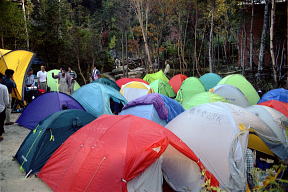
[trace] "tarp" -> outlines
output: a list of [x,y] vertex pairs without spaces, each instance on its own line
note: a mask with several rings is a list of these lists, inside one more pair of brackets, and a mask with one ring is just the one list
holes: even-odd
[[149,83],[151,83],[156,80],[160,79],[168,83],[169,81],[169,80],[163,72],[161,69],[160,71],[159,71],[155,73],[150,74],[146,74],[143,79],[144,80],[148,82]]
[[21,126],[25,127],[29,129],[34,129],[40,121],[44,120],[46,118],[50,115],[56,112],[67,109],[77,109],[85,111],[85,110],[81,105],[80,103],[70,96],[64,93],[56,92],[48,92],[44,94],[43,94],[36,98],[30,103],[26,107],[16,122]]
[[[47,84],[49,88],[50,86],[50,91],[59,91],[59,86],[58,79],[56,79],[52,78],[52,73],[54,73],[54,75],[59,75],[57,74],[61,71],[60,70],[54,69],[47,72]],[[80,85],[76,82],[78,81],[75,81],[74,86],[74,91],[78,90],[80,87]]]
[[[245,156],[248,139],[248,129],[241,130],[238,123],[228,111],[212,103],[198,106],[195,107],[182,113],[166,125],[166,127],[179,137],[182,141],[188,145],[203,162],[203,163],[216,177],[220,183],[220,187],[226,191],[245,191],[246,183],[246,169]],[[175,167],[172,178],[183,178],[182,181],[170,179],[168,178],[168,183],[172,183],[172,186],[177,186],[176,191],[184,191],[180,189],[191,189],[195,180],[192,173],[191,167],[195,167],[190,162],[176,156],[169,156],[169,159],[163,158],[163,171],[166,172],[165,167],[166,162],[174,163]],[[175,168],[181,165],[181,168],[177,169]]]
[[172,98],[176,96],[172,88],[169,83],[164,81],[160,79],[153,81],[150,85],[150,87],[155,91],[153,92],[158,93],[169,97],[173,97]]
[[169,83],[173,89],[176,94],[177,94],[177,93],[181,86],[183,81],[188,78],[187,77],[187,76],[182,74],[178,74],[174,76],[169,80]]
[[127,102],[127,101],[118,91],[113,88],[109,86],[97,83],[92,83],[85,85],[72,94],[72,97],[78,101],[85,109],[88,112],[97,117],[104,114],[111,114],[120,112],[122,108]]
[[218,82],[222,79],[221,76],[217,75],[219,74],[211,73],[207,73],[203,75],[202,75],[199,79],[204,86],[205,90],[207,91],[212,88],[216,86]]
[[228,101],[229,103],[243,107],[248,107],[249,105],[248,99],[246,97],[238,88],[231,85],[225,84],[221,85],[218,85],[211,89],[209,91],[215,94],[219,95]]
[[270,128],[264,131],[260,132],[259,137],[264,141],[274,154],[276,154],[279,158],[283,160],[287,160],[288,158],[288,140],[285,127],[288,123],[288,118],[283,114],[272,108],[260,105],[254,105],[247,108],[246,109],[250,111],[256,115]]
[[283,102],[288,103],[288,90],[283,88],[277,88],[279,89],[275,89],[271,90],[264,94],[259,102],[260,103],[271,100],[277,100]]
[[287,118],[288,116],[288,103],[283,102],[276,100],[268,100],[270,101],[261,102],[263,103],[258,103],[258,105],[261,105],[270,107],[280,112],[286,116]]
[[187,102],[183,102],[182,105],[186,110],[196,106],[199,105],[209,103],[221,101],[224,102],[228,102],[227,100],[220,96],[216,94],[209,92],[202,92],[204,93],[199,93],[191,97]]
[[256,90],[255,89],[247,79],[243,76],[239,74],[235,74],[233,75],[229,75],[222,79],[217,85],[228,84],[238,88],[244,94],[248,100],[250,105],[256,105],[260,98]]
[[16,85],[16,89],[13,89],[12,96],[13,97],[19,99],[17,100],[22,100],[24,99],[24,95],[25,79],[26,75],[33,57],[34,57],[34,53],[28,51],[22,50],[16,50],[12,51],[8,50],[0,49],[0,73],[5,74],[6,69],[10,69],[14,70],[13,80],[14,80]]
[[[162,125],[166,125],[167,123],[173,119],[178,115],[184,111],[183,107],[176,101],[166,96],[155,93],[153,93],[141,97],[130,102],[125,105],[121,113],[119,114],[124,115],[129,114],[145,118],[153,121],[158,123]],[[146,105],[150,107],[145,107]]]
[[188,101],[192,96],[202,92],[205,92],[205,89],[203,85],[199,80],[198,78],[194,77],[189,77],[182,83],[181,87],[178,92],[177,95],[176,100],[180,102],[180,103],[184,103]]
[[120,91],[120,87],[116,84],[116,82],[110,79],[106,78],[100,78],[96,80],[91,83],[99,83],[110,86],[111,87],[117,90],[118,91]]
[[133,100],[148,94],[153,93],[153,89],[148,85],[144,83],[136,81],[132,81],[122,86],[120,92],[126,99],[129,102]]
[[122,86],[130,82],[135,81],[141,82],[147,84],[148,85],[150,84],[142,79],[138,78],[122,78],[118,80],[117,79],[116,83],[120,88],[120,90]]
[[[175,148],[197,164],[200,170],[207,170],[191,150],[177,137],[167,129],[151,121],[138,117],[130,115],[120,115],[116,116],[104,115],[82,128],[66,140],[55,152],[41,170],[38,176],[42,180],[55,192],[80,191],[127,192],[146,191],[161,192],[162,183],[162,176],[159,165],[160,156],[163,154],[168,146]],[[206,179],[210,177],[212,186],[217,186],[218,182],[209,171],[206,171]]]
[[37,173],[46,162],[55,150],[72,134],[85,125],[89,123],[95,119],[95,117],[88,113],[84,111],[72,109],[70,110],[61,111],[53,114],[44,120],[40,122],[36,129],[35,129],[29,133],[21,145],[16,154],[15,157],[21,166],[21,169],[24,169],[26,173]]

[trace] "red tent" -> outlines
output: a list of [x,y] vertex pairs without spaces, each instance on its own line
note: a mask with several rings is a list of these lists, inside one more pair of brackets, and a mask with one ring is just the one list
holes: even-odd
[[149,85],[149,83],[142,79],[138,78],[122,78],[118,80],[117,79],[116,83],[121,89],[122,85],[124,85],[132,81],[136,81],[144,83],[148,85]]
[[169,83],[173,89],[176,94],[177,94],[177,93],[181,86],[183,81],[188,77],[186,75],[178,74],[174,76],[170,79]]
[[273,108],[278,111],[282,113],[287,117],[288,117],[288,103],[283,102],[276,100],[268,100],[270,101],[266,101],[258,104],[258,105],[262,105],[267,106]]
[[[127,192],[127,183],[143,172],[159,158],[169,145],[173,147],[198,164],[201,170],[206,169],[200,161],[187,145],[182,142],[179,138],[167,129],[151,121],[138,117],[130,115],[121,115],[117,116],[109,115],[104,115],[80,129],[66,140],[50,158],[40,172],[39,177],[52,188],[52,190],[57,192],[78,191],[117,192]],[[211,179],[212,187],[220,185],[214,176],[206,170],[206,179]]]

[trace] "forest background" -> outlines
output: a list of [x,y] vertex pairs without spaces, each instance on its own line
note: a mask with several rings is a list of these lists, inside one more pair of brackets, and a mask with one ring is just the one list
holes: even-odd
[[122,65],[128,65],[132,63],[143,67],[147,73],[155,72],[159,69],[164,69],[167,63],[171,68],[169,76],[179,73],[198,77],[208,72],[218,73],[223,76],[235,73],[241,73],[252,82],[256,89],[267,90],[278,87],[287,87],[288,80],[287,43],[288,31],[287,13],[288,7],[287,0],[158,0],[0,0],[0,47],[6,49],[23,49],[33,51],[37,56],[35,63],[43,64],[49,69],[58,68],[62,66],[71,66],[78,74],[78,80],[83,84],[88,82],[91,70],[95,66],[102,72],[111,72],[116,58],[120,59]]

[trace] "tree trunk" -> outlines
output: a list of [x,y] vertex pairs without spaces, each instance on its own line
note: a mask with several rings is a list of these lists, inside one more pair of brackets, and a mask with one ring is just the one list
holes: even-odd
[[1,43],[3,50],[4,48],[4,38],[2,34],[1,36]]
[[269,20],[269,0],[265,0],[264,19],[263,17],[263,26],[261,38],[261,41],[259,53],[258,70],[259,74],[263,69],[264,63],[265,49],[266,44],[265,44],[267,36]]
[[193,70],[193,76],[195,76],[195,67],[197,70],[198,66],[197,51],[197,36],[198,20],[198,4],[196,0],[195,3],[195,19],[194,34],[194,55]]
[[25,26],[26,40],[27,49],[29,49],[29,37],[28,30],[27,21],[26,17],[27,19],[26,15],[25,4],[24,0],[21,0],[22,4],[22,8],[24,20],[24,26],[25,24],[24,28]]
[[210,28],[209,43],[209,52],[208,50],[209,54],[209,72],[212,73],[213,71],[213,54],[212,50],[213,52],[212,47],[213,36],[214,20],[214,10],[212,10],[211,13],[212,13],[211,17]]
[[251,15],[250,30],[250,35],[249,42],[250,40],[249,44],[250,42],[249,51],[249,63],[250,69],[252,72],[253,68],[253,44],[254,46],[253,39],[253,34],[254,18],[254,0],[252,0]]
[[271,17],[270,35],[270,51],[272,64],[273,70],[273,77],[275,85],[276,87],[277,85],[277,77],[276,62],[275,58],[273,42],[274,38],[274,31],[275,15],[275,0],[272,0]]
[[79,72],[84,82],[85,85],[87,82],[85,76],[84,76],[81,68],[80,59],[78,55],[77,56],[77,64]]

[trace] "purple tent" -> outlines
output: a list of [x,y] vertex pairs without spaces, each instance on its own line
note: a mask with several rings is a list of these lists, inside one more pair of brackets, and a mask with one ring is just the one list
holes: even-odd
[[77,109],[85,111],[85,110],[75,99],[68,95],[60,92],[48,92],[38,97],[31,102],[24,110],[16,122],[21,126],[25,127],[29,129],[34,129],[39,123],[41,121],[45,119],[52,114],[59,111],[67,109]]

